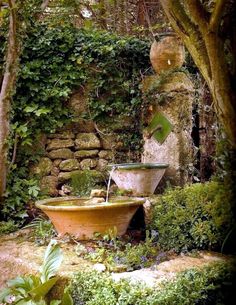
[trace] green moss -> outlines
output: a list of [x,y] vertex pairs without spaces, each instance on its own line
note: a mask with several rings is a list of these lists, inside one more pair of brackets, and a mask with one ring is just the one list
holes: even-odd
[[105,179],[103,178],[105,178],[102,174],[102,173],[95,170],[85,170],[83,171],[79,171],[71,176],[71,185],[73,190],[73,194],[75,195],[82,196],[88,196],[93,188],[97,188],[101,183],[104,183]]

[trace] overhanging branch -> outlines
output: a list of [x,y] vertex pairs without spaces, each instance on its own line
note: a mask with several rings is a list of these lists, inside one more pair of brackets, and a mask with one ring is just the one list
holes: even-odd
[[211,15],[209,26],[209,29],[212,31],[217,32],[219,27],[222,15],[224,11],[224,8],[228,0],[219,0],[217,1],[216,2],[215,7]]
[[206,33],[208,26],[209,17],[208,19],[207,13],[203,6],[200,2],[199,0],[185,0],[184,3],[188,12],[189,12],[190,17],[193,22],[199,29],[201,33]]

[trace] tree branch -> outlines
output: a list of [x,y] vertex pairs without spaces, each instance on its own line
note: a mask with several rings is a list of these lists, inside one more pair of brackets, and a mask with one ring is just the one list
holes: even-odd
[[7,164],[7,154],[8,152],[7,139],[9,135],[9,120],[10,102],[15,83],[17,73],[18,63],[18,53],[17,30],[16,32],[17,14],[16,9],[15,0],[8,0],[9,10],[9,24],[8,41],[6,57],[6,64],[2,82],[1,86],[0,97],[0,126],[1,124],[0,133],[0,198],[2,197],[6,188]]
[[172,17],[172,22],[174,21],[177,28],[185,35],[190,36],[194,26],[193,25],[189,17],[186,13],[184,9],[179,0],[173,1],[175,0],[160,0],[161,3],[168,17],[168,14],[171,19]]
[[201,33],[206,33],[208,29],[208,23],[209,19],[206,11],[202,5],[199,0],[185,0],[184,3],[185,6],[189,13],[191,19],[196,26],[198,26],[199,29]]
[[211,31],[218,32],[218,30],[221,18],[224,11],[225,4],[229,1],[227,0],[219,0],[217,1],[216,2],[215,7],[211,15],[210,21],[209,24],[209,28]]
[[9,168],[11,168],[14,164],[16,159],[17,149],[18,142],[19,138],[18,134],[16,132],[14,140],[14,144],[12,158]]
[[177,33],[182,39],[189,51],[197,65],[201,67],[201,71],[206,80],[210,83],[211,74],[208,55],[202,35],[199,31],[198,27],[191,20],[185,10],[186,8],[181,4],[180,0],[159,0],[170,22],[174,29]]

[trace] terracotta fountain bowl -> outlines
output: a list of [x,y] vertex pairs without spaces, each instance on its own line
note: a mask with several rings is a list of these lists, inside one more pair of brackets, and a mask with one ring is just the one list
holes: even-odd
[[72,235],[78,239],[82,240],[95,239],[95,233],[106,234],[111,230],[115,230],[118,236],[124,235],[132,218],[137,210],[145,201],[143,198],[123,198],[118,197],[109,199],[109,202],[104,202],[95,204],[93,203],[89,203],[89,198],[67,197],[62,197],[58,198],[53,198],[42,200],[36,202],[36,207],[40,208],[51,220],[58,234],[63,235],[67,233]]

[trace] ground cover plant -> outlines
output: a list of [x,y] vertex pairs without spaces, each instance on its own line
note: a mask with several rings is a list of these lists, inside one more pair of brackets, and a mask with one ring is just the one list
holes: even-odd
[[51,239],[56,237],[57,235],[53,225],[49,219],[44,216],[39,216],[35,218],[29,224],[24,227],[24,229],[27,228],[33,229],[29,231],[29,238],[33,240],[37,245],[44,245],[49,243]]
[[155,239],[156,235],[155,236],[154,232],[152,236],[150,231],[146,231],[146,237],[143,241],[133,238],[127,234],[123,237],[119,237],[113,236],[112,238],[110,234],[100,236],[100,240],[87,243],[77,243],[75,250],[78,255],[92,262],[96,263],[100,263],[104,264],[107,270],[117,272],[130,271],[139,269],[150,266],[155,263],[159,263],[163,261],[168,259],[168,254],[161,251]]
[[181,273],[174,279],[168,281],[164,281],[159,287],[151,288],[139,283],[131,283],[127,280],[113,281],[109,274],[99,273],[95,271],[76,273],[71,284],[70,290],[75,305],[113,305],[117,304],[124,305],[191,305],[195,304],[202,305],[225,304],[229,305],[233,304],[233,289],[235,282],[234,274],[235,270],[235,265],[231,262],[226,262],[222,263],[215,263],[201,269],[192,269]]

